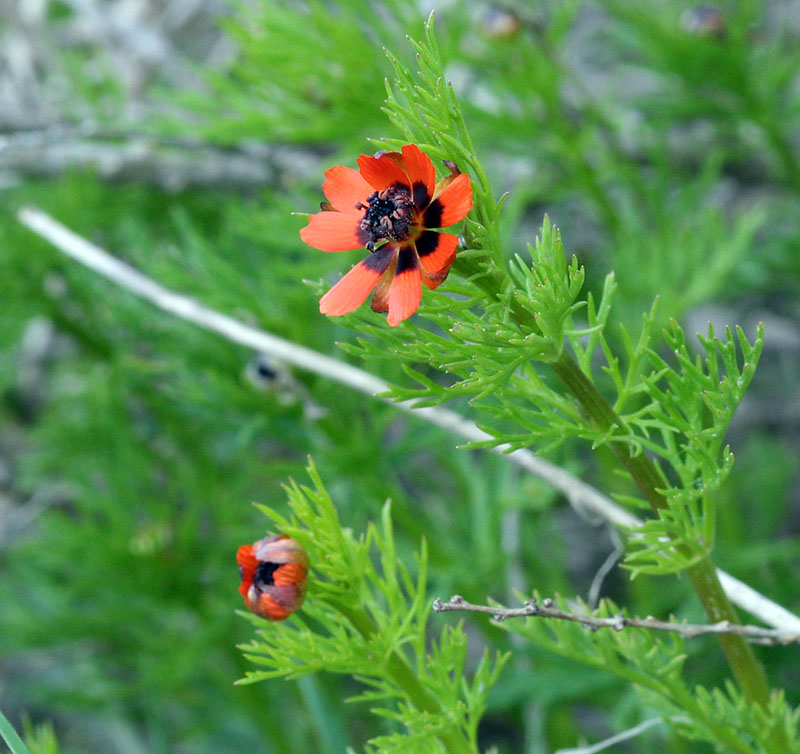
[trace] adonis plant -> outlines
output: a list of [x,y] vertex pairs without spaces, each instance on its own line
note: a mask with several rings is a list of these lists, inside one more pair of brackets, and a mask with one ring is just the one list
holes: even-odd
[[[284,690],[278,678],[295,683],[315,720],[323,706],[312,680],[342,676],[342,699],[371,713],[367,730],[358,730],[366,753],[472,754],[523,750],[519,741],[494,740],[486,732],[488,714],[501,719],[513,704],[534,722],[554,698],[616,698],[612,725],[579,751],[652,751],[800,754],[800,715],[784,677],[772,673],[771,653],[797,650],[800,619],[718,568],[718,507],[735,459],[725,435],[756,370],[765,339],[762,325],[750,337],[738,326],[687,336],[672,309],[662,316],[657,297],[638,316],[638,331],[614,309],[619,289],[635,288],[633,266],[592,279],[544,211],[526,245],[511,236],[500,222],[515,198],[497,194],[488,177],[503,174],[472,142],[469,118],[448,78],[431,15],[419,40],[413,40],[414,71],[390,51],[385,95],[370,66],[336,48],[364,76],[355,96],[382,100],[389,124],[377,121],[369,128],[392,135],[367,141],[350,155],[331,158],[295,209],[293,243],[324,265],[335,251],[342,265],[326,280],[292,280],[292,301],[307,300],[319,331],[354,330],[340,347],[364,369],[314,353],[160,287],[30,208],[21,212],[22,222],[86,264],[171,313],[283,361],[259,363],[256,376],[276,382],[284,360],[381,399],[420,420],[403,440],[427,472],[406,485],[412,497],[436,474],[442,452],[466,467],[477,453],[499,466],[513,463],[559,489],[579,513],[600,515],[619,540],[620,597],[615,601],[565,593],[565,580],[533,582],[512,542],[534,537],[545,565],[554,544],[544,524],[539,532],[523,520],[547,506],[545,488],[533,485],[525,506],[503,515],[504,476],[482,481],[468,467],[464,486],[440,486],[449,517],[441,527],[421,506],[410,512],[376,494],[358,502],[368,512],[359,523],[347,497],[360,487],[329,478],[319,454],[339,452],[354,479],[373,461],[388,478],[401,462],[378,442],[338,446],[320,427],[333,423],[338,434],[361,432],[360,415],[330,421],[304,385],[283,379],[319,426],[302,437],[316,448],[304,474],[285,483],[286,500],[257,505],[262,526],[242,540],[229,569],[239,566],[240,588],[230,587],[249,638],[241,647],[246,670],[238,685],[261,684]],[[549,455],[580,471],[593,462],[605,471],[610,497],[544,458]],[[662,615],[641,614],[636,597],[663,589],[676,596]],[[448,528],[464,519],[484,549],[466,554]],[[342,131],[343,106],[332,98],[320,108],[320,119]],[[426,421],[444,428],[463,445],[457,454],[424,429]],[[484,574],[492,560],[515,560],[506,584]],[[591,184],[610,226],[616,222],[613,194]],[[400,538],[397,524],[414,517],[420,539]],[[0,714],[0,731],[20,754],[26,751]],[[332,31],[336,22],[314,3],[314,22]],[[378,14],[369,34],[379,38],[392,24]],[[493,515],[469,501],[479,486]],[[768,625],[755,626],[739,617],[741,607]],[[536,662],[553,671],[539,687]],[[371,3],[358,3],[358,14],[376,13]],[[516,31],[507,25],[491,28],[500,37]],[[391,385],[369,372],[392,373]],[[291,24],[275,27],[291,37]]]
[[[585,270],[564,250],[558,229],[545,220],[535,245],[509,259],[499,240],[499,205],[473,150],[458,101],[445,78],[431,23],[416,49],[421,72],[418,80],[394,57],[395,76],[386,111],[407,142],[389,140],[378,153],[357,157],[359,171],[339,165],[325,172],[323,211],[311,216],[299,236],[323,252],[365,249],[369,254],[320,298],[320,313],[337,316],[354,311],[373,291],[372,312],[388,312],[386,328],[377,314],[363,314],[353,323],[370,336],[350,351],[369,358],[393,356],[420,380],[420,388],[394,387],[392,397],[432,405],[462,396],[494,418],[482,422],[490,437],[471,446],[548,449],[575,437],[596,450],[609,449],[631,486],[624,499],[628,506],[649,511],[646,521],[629,530],[625,563],[632,577],[684,574],[711,623],[731,628],[718,634],[732,676],[719,690],[695,685],[684,670],[687,628],[639,623],[606,600],[594,613],[585,605],[540,605],[521,594],[522,609],[472,605],[461,597],[436,605],[438,610],[480,610],[505,619],[501,627],[550,651],[620,676],[633,684],[677,732],[725,751],[774,753],[800,750],[796,715],[769,681],[723,588],[712,560],[715,532],[714,492],[729,471],[733,456],[724,442],[725,430],[754,373],[762,345],[761,331],[752,344],[741,331],[700,337],[704,358],[693,357],[680,326],[673,321],[663,336],[673,361],[664,360],[653,326],[656,308],[645,315],[637,342],[625,336],[623,351],[606,335],[616,283],[609,274],[599,301],[582,295]],[[291,627],[265,630],[245,651],[266,669],[249,674],[250,681],[323,669],[354,674],[370,689],[359,699],[384,700],[383,714],[403,724],[397,732],[373,740],[374,751],[477,751],[476,727],[485,703],[486,684],[496,680],[509,656],[484,657],[467,682],[462,624],[452,624],[429,649],[429,597],[425,592],[424,544],[415,581],[395,554],[387,509],[382,526],[358,540],[342,532],[320,478],[311,470],[317,489],[290,487],[291,520],[266,509],[275,529],[305,544],[310,562],[308,606]],[[446,382],[434,381],[409,364],[426,364],[451,376]],[[464,220],[460,237],[440,230]],[[447,171],[437,182],[432,158],[437,158]],[[617,630],[588,632],[587,627],[613,624]],[[372,565],[370,549],[380,553],[381,570]],[[565,612],[570,623],[545,619]],[[422,299],[422,284],[437,293]],[[658,636],[650,627],[674,631]]]

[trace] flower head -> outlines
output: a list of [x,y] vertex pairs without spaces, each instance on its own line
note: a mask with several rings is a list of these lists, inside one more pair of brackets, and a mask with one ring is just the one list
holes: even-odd
[[469,177],[458,170],[453,162],[445,162],[451,173],[437,183],[433,163],[415,144],[402,146],[401,152],[379,152],[372,156],[362,155],[357,159],[358,170],[338,165],[326,171],[323,191],[328,201],[321,204],[322,211],[310,217],[308,225],[299,232],[304,242],[320,250],[334,252],[366,247],[371,255],[350,270],[320,301],[320,313],[335,316],[346,314],[360,306],[374,290],[370,308],[377,312],[388,312],[388,325],[395,326],[415,312],[421,302],[421,284],[433,290],[444,281],[455,258],[458,236],[434,230],[452,225],[463,219],[472,207],[472,191]]
[[305,549],[296,541],[283,534],[266,537],[250,545],[241,546],[237,553],[241,582],[239,589],[249,610],[263,618],[274,621],[282,620],[301,607],[305,596],[309,560]]

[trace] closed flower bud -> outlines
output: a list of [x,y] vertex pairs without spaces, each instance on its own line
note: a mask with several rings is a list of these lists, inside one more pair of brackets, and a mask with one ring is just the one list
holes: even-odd
[[241,581],[239,589],[249,610],[263,618],[273,621],[283,620],[301,607],[305,596],[309,560],[305,549],[296,541],[283,534],[266,537],[250,545],[242,545],[237,552]]

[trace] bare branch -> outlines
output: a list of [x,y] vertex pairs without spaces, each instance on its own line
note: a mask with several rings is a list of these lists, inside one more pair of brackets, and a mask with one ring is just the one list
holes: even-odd
[[483,613],[491,615],[496,621],[502,621],[508,618],[525,617],[551,618],[579,623],[589,630],[594,631],[605,628],[621,631],[629,627],[677,633],[685,639],[691,639],[699,636],[724,634],[741,636],[751,643],[773,646],[800,643],[800,632],[766,628],[750,625],[740,625],[725,621],[712,624],[691,624],[661,621],[651,616],[643,619],[629,618],[621,614],[608,618],[597,617],[565,611],[556,607],[552,599],[546,598],[540,604],[535,598],[527,601],[519,608],[507,608],[491,605],[478,605],[467,602],[460,595],[453,595],[448,602],[443,602],[438,598],[434,600],[432,607],[435,612],[458,611]]
[[[665,718],[659,717],[655,718],[651,718],[627,730],[596,743],[595,744],[566,749],[558,749],[552,754],[597,754],[610,748],[610,747],[636,737],[655,725],[663,724],[666,722]],[[669,721],[677,723],[687,721],[686,717],[676,715],[666,719]]]
[[[75,260],[173,315],[216,333],[229,340],[352,388],[373,397],[389,391],[388,383],[362,370],[243,323],[204,306],[190,297],[171,291],[73,232],[39,209],[28,207],[19,211],[19,221]],[[627,528],[639,526],[643,521],[623,509],[597,490],[561,468],[522,449],[508,452],[508,446],[502,445],[491,449],[558,489],[575,509],[592,511],[610,523]],[[718,570],[722,586],[731,601],[768,624],[785,631],[800,632],[800,618],[725,572]],[[414,400],[396,402],[381,398],[394,406],[432,423],[467,441],[478,441],[492,439],[472,422],[451,411],[438,407],[414,407]]]

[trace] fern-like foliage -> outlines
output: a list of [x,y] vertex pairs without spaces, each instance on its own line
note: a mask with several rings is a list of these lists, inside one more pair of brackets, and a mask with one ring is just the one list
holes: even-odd
[[306,546],[311,562],[308,596],[304,609],[284,624],[265,628],[262,619],[247,615],[258,629],[256,639],[242,647],[247,657],[262,669],[250,671],[240,683],[250,683],[278,677],[295,678],[321,670],[355,676],[366,689],[351,700],[369,703],[374,714],[393,722],[390,732],[372,739],[367,751],[382,752],[407,751],[420,752],[477,752],[477,725],[485,708],[486,696],[498,678],[506,657],[485,652],[471,678],[466,677],[467,638],[460,626],[446,627],[438,640],[432,642],[426,628],[431,604],[426,595],[426,550],[424,541],[418,556],[415,576],[397,557],[388,502],[382,510],[379,524],[370,525],[366,533],[359,536],[341,526],[335,507],[313,465],[307,467],[314,488],[291,483],[287,488],[291,516],[284,516],[271,507],[260,506],[276,530],[287,534]]
[[[202,119],[198,129],[203,135],[220,141],[237,143],[246,138],[295,143],[354,142],[366,136],[367,113],[379,117],[381,85],[390,68],[380,47],[401,41],[407,32],[407,19],[414,17],[414,5],[408,0],[388,0],[380,5],[364,0],[333,4],[317,0],[265,0],[255,3],[232,0],[234,14],[221,23],[236,45],[236,55],[225,70],[205,70],[205,81],[211,93],[185,92],[180,100]],[[185,129],[185,123],[161,123],[162,129]]]
[[[724,437],[735,410],[751,380],[763,346],[763,327],[759,326],[755,341],[750,343],[741,329],[737,327],[736,338],[728,327],[724,341],[716,338],[711,324],[707,336],[698,336],[706,357],[691,355],[683,332],[676,322],[663,335],[677,362],[673,368],[651,347],[645,351],[652,371],[641,376],[640,390],[647,396],[647,408],[628,418],[630,424],[639,427],[642,447],[668,462],[679,482],[664,488],[670,505],[657,522],[649,522],[639,531],[643,536],[632,540],[633,551],[628,557],[628,562],[635,572],[663,573],[685,569],[689,564],[676,546],[665,551],[663,538],[666,528],[670,529],[673,543],[680,543],[697,554],[708,553],[713,545],[715,528],[715,508],[711,495],[730,472],[734,458],[728,446],[723,447]],[[737,344],[741,351],[741,360],[737,353]]]
[[[473,446],[505,444],[512,449],[534,446],[543,453],[571,438],[590,442],[593,447],[607,445],[624,458],[647,454],[656,460],[657,488],[667,503],[657,519],[648,522],[633,540],[629,562],[634,573],[666,573],[684,570],[707,555],[714,542],[715,517],[712,494],[731,469],[732,453],[723,443],[727,427],[753,375],[764,340],[760,328],[752,344],[740,329],[718,338],[712,329],[699,339],[704,355],[695,355],[678,323],[672,322],[659,343],[653,332],[658,302],[643,318],[640,333],[634,337],[621,325],[618,338],[611,339],[610,318],[617,282],[609,273],[598,298],[583,292],[584,268],[565,251],[560,232],[545,217],[539,238],[526,251],[506,260],[500,248],[500,206],[475,155],[458,101],[446,78],[430,18],[423,41],[414,43],[420,72],[416,77],[392,56],[397,80],[388,86],[387,114],[406,136],[437,156],[455,161],[474,176],[475,207],[464,228],[464,248],[454,267],[461,275],[428,296],[421,314],[435,325],[429,329],[415,328],[412,340],[408,323],[389,331],[366,313],[352,316],[369,336],[348,349],[367,358],[397,358],[417,385],[393,387],[392,396],[429,405],[461,397],[492,418],[481,425],[494,439]],[[588,396],[581,381],[563,365],[573,359],[593,392]],[[631,494],[623,498],[630,505],[648,507],[653,502]],[[447,381],[437,382],[418,363],[448,374]],[[400,140],[381,144],[396,147]]]

